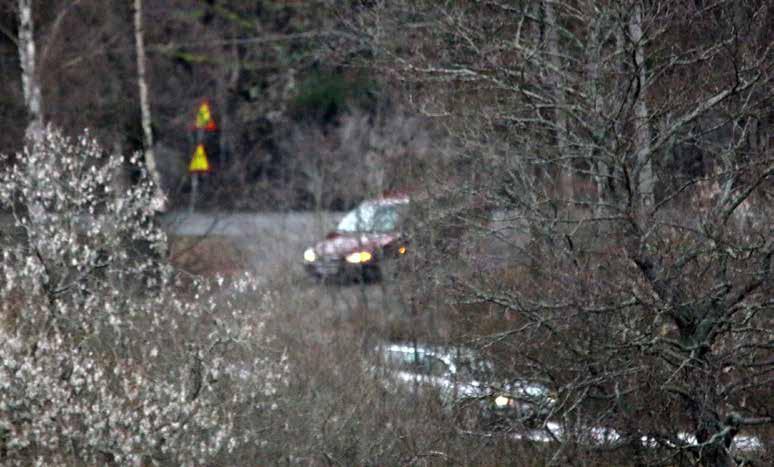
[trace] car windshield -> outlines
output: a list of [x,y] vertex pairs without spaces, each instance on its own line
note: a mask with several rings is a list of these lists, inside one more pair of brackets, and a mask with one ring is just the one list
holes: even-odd
[[463,348],[434,348],[421,345],[408,344],[402,345],[398,344],[380,351],[385,363],[389,366],[406,371],[434,376],[447,375],[459,381],[468,381],[495,382],[495,368],[491,361],[481,357],[477,352]]
[[385,354],[385,363],[390,367],[394,369],[422,375],[440,377],[448,374],[449,368],[441,359],[420,351],[388,350]]
[[355,210],[351,211],[344,216],[338,225],[337,230],[340,232],[391,232],[397,230],[399,218],[399,204],[394,203],[386,204],[382,204],[370,202],[364,202],[358,206]]

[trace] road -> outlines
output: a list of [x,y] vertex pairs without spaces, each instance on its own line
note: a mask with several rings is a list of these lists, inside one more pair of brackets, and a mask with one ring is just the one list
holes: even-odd
[[240,250],[247,252],[246,259],[251,270],[260,275],[286,269],[291,264],[300,264],[303,249],[332,229],[343,214],[322,212],[252,213],[204,213],[172,212],[164,215],[161,221],[163,226],[168,233],[184,236],[221,236],[231,238]]

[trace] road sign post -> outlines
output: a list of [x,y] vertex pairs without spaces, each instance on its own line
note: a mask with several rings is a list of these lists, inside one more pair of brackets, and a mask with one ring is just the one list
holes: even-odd
[[190,201],[189,212],[193,213],[195,207],[198,188],[199,174],[211,172],[212,168],[208,159],[205,147],[205,132],[212,132],[217,131],[217,127],[213,118],[210,106],[208,101],[204,100],[200,105],[195,118],[194,129],[196,133],[196,146],[191,160],[188,167],[188,170],[191,177],[191,197]]
[[191,214],[194,212],[198,187],[198,175],[195,173],[191,173],[191,195],[189,209],[189,213]]

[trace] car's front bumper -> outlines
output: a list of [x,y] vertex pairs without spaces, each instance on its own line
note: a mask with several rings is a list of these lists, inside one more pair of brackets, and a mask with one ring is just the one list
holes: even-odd
[[349,263],[343,259],[335,258],[320,258],[312,262],[304,261],[304,268],[308,274],[318,279],[364,280],[372,280],[379,278],[379,267],[376,261],[372,261],[368,263]]

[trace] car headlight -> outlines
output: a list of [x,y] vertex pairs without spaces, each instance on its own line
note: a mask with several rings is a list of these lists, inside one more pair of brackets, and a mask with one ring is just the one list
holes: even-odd
[[356,252],[346,256],[345,260],[350,263],[354,263],[355,264],[360,263],[364,263],[369,262],[372,258],[372,254],[368,252],[364,251],[359,251],[361,252]]
[[512,404],[511,403],[511,399],[508,397],[502,395],[498,395],[494,400],[494,403],[497,408],[503,408],[507,407]]
[[317,257],[312,247],[309,248],[304,251],[304,252],[303,256],[305,261],[309,262],[313,262],[315,261]]

